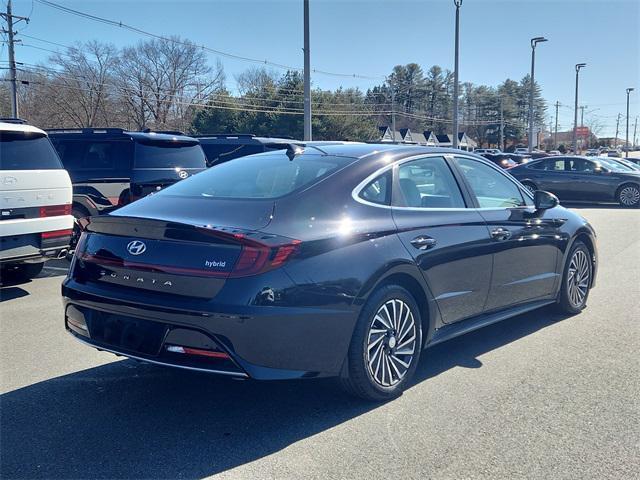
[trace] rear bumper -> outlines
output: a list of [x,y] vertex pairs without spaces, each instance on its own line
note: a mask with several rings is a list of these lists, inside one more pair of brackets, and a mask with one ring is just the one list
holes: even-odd
[[[347,352],[357,316],[351,311],[304,307],[284,307],[240,305],[236,306],[210,304],[211,309],[194,311],[182,306],[171,307],[127,302],[121,299],[107,298],[97,292],[89,292],[88,287],[67,278],[62,286],[65,309],[65,328],[79,340],[101,350],[157,364],[221,374],[263,380],[306,378],[338,375]],[[153,347],[144,349],[135,345],[128,347],[118,339],[106,341],[91,326],[92,319],[106,316],[122,322],[122,336],[128,330],[126,325],[141,323],[153,330],[150,336],[163,337]],[[184,361],[185,357],[167,354],[167,347],[177,344],[173,335],[178,331],[188,331],[201,338],[200,344],[183,346],[201,348],[206,343],[215,350],[228,354],[228,362],[201,357],[197,362]],[[83,321],[87,326],[86,330],[78,330]]]

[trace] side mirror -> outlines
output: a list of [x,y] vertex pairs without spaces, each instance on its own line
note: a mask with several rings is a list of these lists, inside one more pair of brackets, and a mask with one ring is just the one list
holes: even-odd
[[537,210],[542,210],[551,209],[559,205],[559,199],[553,194],[549,192],[539,190],[534,193],[534,205]]

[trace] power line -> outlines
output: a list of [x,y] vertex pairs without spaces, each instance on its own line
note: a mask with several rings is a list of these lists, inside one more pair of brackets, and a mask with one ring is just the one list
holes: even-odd
[[[42,4],[55,9],[90,20],[125,29],[136,33],[160,40],[186,46],[190,46],[195,45],[191,42],[183,41],[176,38],[159,35],[125,23],[90,14],[66,7],[47,0],[35,0]],[[270,66],[276,68],[289,70],[302,71],[302,67],[297,67],[260,59],[238,55],[216,49],[203,45],[196,45],[198,48],[223,57],[241,61]],[[366,75],[341,73],[322,70],[313,70],[314,73],[338,77],[366,79],[373,80],[383,78],[382,76],[370,76]]]

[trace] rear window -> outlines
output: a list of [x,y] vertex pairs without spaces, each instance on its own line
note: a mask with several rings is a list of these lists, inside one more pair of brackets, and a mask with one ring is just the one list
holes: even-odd
[[223,198],[244,198],[267,199],[280,197],[313,184],[354,160],[353,158],[315,155],[307,155],[295,156],[292,161],[283,153],[281,154],[264,154],[240,158],[214,166],[208,170],[159,192],[158,194],[198,197]]
[[10,132],[0,132],[0,169],[5,170],[25,170],[48,169],[63,169],[62,165],[48,137],[40,133]]
[[150,168],[154,169],[167,168],[206,168],[205,155],[199,143],[191,142],[177,142],[164,141],[160,142],[136,142],[135,153],[134,168]]

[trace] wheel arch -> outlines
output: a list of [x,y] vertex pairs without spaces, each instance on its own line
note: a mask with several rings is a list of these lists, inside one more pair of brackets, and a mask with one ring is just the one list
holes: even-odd
[[406,289],[413,297],[418,305],[420,313],[423,336],[423,347],[429,341],[435,328],[436,323],[439,313],[431,292],[419,271],[415,265],[405,264],[401,264],[372,279],[364,286],[357,297],[362,305],[374,290],[389,285],[397,285]]
[[586,246],[590,253],[592,262],[592,275],[590,288],[593,288],[595,285],[597,269],[597,250],[595,238],[592,232],[585,227],[583,227],[577,231],[567,248],[565,252],[563,263],[563,268],[566,263],[569,253],[574,244],[578,241],[582,241]]

